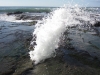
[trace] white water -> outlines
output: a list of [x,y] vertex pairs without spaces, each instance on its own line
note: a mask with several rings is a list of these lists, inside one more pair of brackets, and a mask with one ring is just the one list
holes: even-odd
[[33,20],[16,20],[16,16],[15,15],[11,15],[9,16],[6,14],[0,14],[0,21],[4,21],[11,22],[31,22]]
[[[77,6],[69,7],[71,6],[66,6],[59,8],[54,11],[50,14],[49,14],[47,18],[44,18],[39,24],[39,21],[36,25],[36,28],[34,32],[33,31],[33,35],[36,35],[37,39],[36,37],[36,41],[32,40],[34,41],[31,41],[31,45],[35,45],[34,44],[35,41],[37,45],[36,44],[33,48],[35,49],[29,52],[31,60],[35,61],[34,62],[34,64],[38,64],[41,61],[51,57],[54,56],[55,50],[58,46],[58,44],[60,40],[59,38],[61,37],[62,33],[64,33],[66,30],[68,26],[82,25],[88,22],[93,24],[94,22],[92,18],[90,18],[90,13],[85,11]],[[81,19],[81,23],[80,21]]]

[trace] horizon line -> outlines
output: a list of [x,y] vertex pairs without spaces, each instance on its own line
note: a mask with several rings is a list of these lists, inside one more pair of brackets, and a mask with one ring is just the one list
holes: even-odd
[[[1,7],[63,7],[61,6],[0,6]],[[89,7],[100,7],[100,6],[86,6]],[[81,6],[79,7],[83,7],[85,6]]]

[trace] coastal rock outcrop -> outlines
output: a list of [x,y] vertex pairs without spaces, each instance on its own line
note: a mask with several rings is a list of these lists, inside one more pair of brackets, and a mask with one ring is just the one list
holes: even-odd
[[14,12],[10,12],[6,14],[9,16],[10,15],[18,14],[22,14],[24,12],[18,11]]
[[33,16],[25,14],[21,14],[16,16],[16,20],[40,20],[44,17],[42,16]]
[[93,25],[96,27],[100,27],[100,21],[98,21]]

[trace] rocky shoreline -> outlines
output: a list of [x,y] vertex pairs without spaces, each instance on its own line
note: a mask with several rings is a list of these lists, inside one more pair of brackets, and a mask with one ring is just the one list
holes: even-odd
[[[93,26],[91,30],[82,30],[75,27],[70,30],[70,29],[64,34],[66,37],[63,43],[65,44],[60,44],[59,48],[56,51],[56,57],[49,58],[42,62],[37,65],[34,65],[32,61],[31,61],[28,53],[29,51],[30,42],[32,39],[32,33],[34,30],[34,25],[38,22],[35,20],[40,20],[44,17],[42,16],[35,16],[35,17],[27,15],[23,15],[23,13],[19,13],[21,14],[16,14],[16,19],[21,20],[33,20],[32,22],[26,23],[10,23],[7,27],[5,24],[1,27],[0,28],[0,50],[1,48],[0,57],[0,75],[100,75],[100,47],[100,43],[98,39],[100,39],[100,22],[98,22]],[[82,47],[83,45],[84,47]],[[85,49],[83,48],[85,47]]]

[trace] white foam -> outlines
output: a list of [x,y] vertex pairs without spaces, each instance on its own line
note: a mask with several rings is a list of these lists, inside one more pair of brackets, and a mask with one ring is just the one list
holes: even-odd
[[5,14],[0,14],[0,20],[3,21],[14,21],[15,20],[15,16],[9,16]]
[[13,22],[30,22],[34,20],[16,20],[16,16],[14,15],[9,15],[9,16],[6,14],[0,14],[0,21],[4,21]]
[[[91,23],[93,22],[90,17],[90,14],[85,11],[77,6],[69,7],[71,6],[65,6],[60,8],[59,8],[54,11],[50,14],[49,13],[48,17],[43,19],[41,23],[38,22],[36,26],[36,28],[34,32],[33,31],[33,35],[36,35],[36,41],[35,41],[37,45],[34,46],[34,50],[29,52],[31,60],[36,61],[33,63],[37,64],[41,61],[46,59],[52,57],[55,52],[55,50],[58,46],[58,44],[60,40],[59,38],[61,37],[62,33],[64,33],[66,30],[68,26],[82,25],[82,22],[79,21],[81,20],[85,22],[89,21]],[[35,44],[34,43],[34,41],[31,41],[31,45]]]

